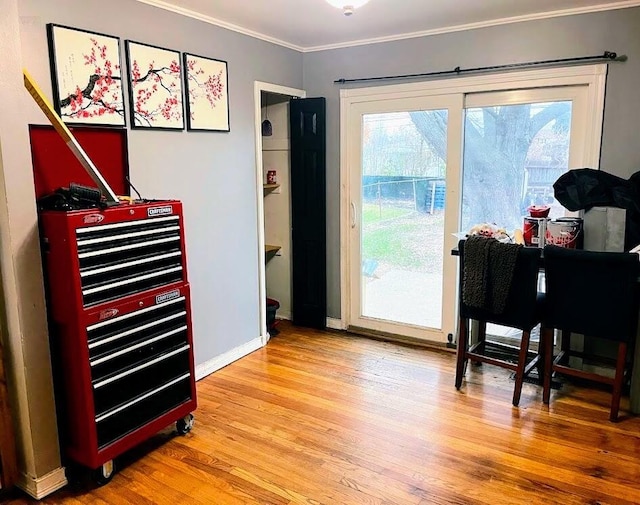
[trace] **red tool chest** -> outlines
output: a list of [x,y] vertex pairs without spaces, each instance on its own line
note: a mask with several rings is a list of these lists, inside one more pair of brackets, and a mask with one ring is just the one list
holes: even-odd
[[109,479],[112,459],[175,421],[184,432],[190,429],[191,412],[196,408],[189,284],[187,276],[182,208],[179,201],[156,201],[129,205],[123,204],[109,208],[72,211],[42,211],[40,216],[44,263],[47,280],[52,345],[61,383],[55,392],[64,408],[60,419],[63,449],[71,460],[93,469],[106,469],[103,478]]

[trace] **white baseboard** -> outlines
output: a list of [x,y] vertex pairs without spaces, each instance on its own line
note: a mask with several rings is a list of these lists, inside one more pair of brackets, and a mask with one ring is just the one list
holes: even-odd
[[327,328],[338,330],[346,330],[346,325],[344,321],[340,319],[330,318],[328,317],[326,320],[326,324]]
[[291,320],[292,319],[292,315],[291,311],[282,311],[279,309],[278,308],[277,315],[277,319]]
[[58,468],[39,478],[34,478],[23,473],[20,474],[16,485],[32,497],[39,500],[60,489],[66,485],[68,481],[67,481],[64,468]]
[[259,337],[201,364],[197,365],[195,370],[196,380],[200,380],[205,377],[239,359],[264,346],[267,339],[264,337]]

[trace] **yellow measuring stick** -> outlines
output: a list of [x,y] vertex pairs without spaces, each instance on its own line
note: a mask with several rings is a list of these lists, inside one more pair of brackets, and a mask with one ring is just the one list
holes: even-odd
[[64,123],[26,69],[23,69],[24,81],[24,85],[57,132],[101,191],[108,202],[117,203],[119,202],[118,198],[97,168],[90,159],[71,132]]

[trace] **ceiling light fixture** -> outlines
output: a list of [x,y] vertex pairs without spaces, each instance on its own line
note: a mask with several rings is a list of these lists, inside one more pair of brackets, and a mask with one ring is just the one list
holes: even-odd
[[360,7],[366,4],[370,0],[326,0],[329,4],[337,8],[342,9],[345,16],[349,16],[353,14],[355,9]]

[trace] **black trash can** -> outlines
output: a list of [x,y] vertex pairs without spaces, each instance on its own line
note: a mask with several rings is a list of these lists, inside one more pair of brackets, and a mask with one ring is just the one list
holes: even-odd
[[270,298],[266,298],[266,316],[267,328],[271,336],[275,336],[278,332],[276,328],[277,323],[276,316],[277,309],[281,306],[277,300]]

